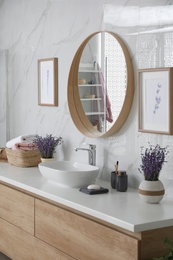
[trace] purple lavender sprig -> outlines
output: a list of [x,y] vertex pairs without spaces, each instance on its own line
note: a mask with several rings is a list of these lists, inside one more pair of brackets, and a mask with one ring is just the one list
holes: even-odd
[[165,148],[161,148],[158,144],[155,146],[150,145],[149,148],[146,148],[144,153],[144,147],[141,147],[141,159],[142,163],[140,166],[139,170],[142,174],[143,173],[145,180],[152,181],[156,181],[159,179],[159,175],[163,165],[164,164],[166,155],[168,154],[167,147]]
[[62,137],[54,137],[50,134],[51,135],[46,134],[46,137],[43,137],[38,135],[37,134],[36,139],[32,142],[35,143],[39,150],[42,158],[52,158],[55,151],[56,146],[61,145],[63,141],[62,142]]

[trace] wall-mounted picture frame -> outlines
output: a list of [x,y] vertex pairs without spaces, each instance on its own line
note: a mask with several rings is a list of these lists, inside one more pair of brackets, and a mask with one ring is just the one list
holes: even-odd
[[43,106],[58,106],[58,58],[48,58],[46,59],[39,59],[38,62],[38,105]]
[[168,68],[166,67],[164,68],[148,69],[142,69],[138,70],[138,130],[141,132],[147,132],[151,133],[173,135],[173,67]]

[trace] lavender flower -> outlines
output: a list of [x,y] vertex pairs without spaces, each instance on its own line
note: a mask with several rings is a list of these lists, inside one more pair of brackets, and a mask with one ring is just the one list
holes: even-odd
[[42,158],[52,158],[54,153],[55,153],[55,150],[56,146],[62,144],[63,140],[62,142],[62,137],[54,137],[50,134],[49,136],[47,133],[46,137],[44,137],[37,135],[35,140],[32,142],[35,143],[38,148],[38,149],[40,152]]
[[153,181],[157,181],[159,177],[160,172],[165,161],[165,157],[167,154],[167,147],[165,148],[161,148],[160,145],[157,144],[155,147],[151,145],[147,148],[146,148],[144,153],[143,151],[144,147],[141,147],[141,157],[142,163],[140,166],[139,170],[142,174],[143,173],[145,180]]

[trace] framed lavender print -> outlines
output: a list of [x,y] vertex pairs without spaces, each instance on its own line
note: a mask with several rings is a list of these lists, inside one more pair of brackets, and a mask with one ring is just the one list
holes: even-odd
[[57,106],[58,104],[58,59],[56,58],[49,58],[47,59],[42,59],[38,60],[38,105],[43,106]]
[[156,69],[146,69],[138,70],[138,127],[140,132],[145,132],[162,134],[173,135],[173,120],[172,116],[173,108],[173,68],[158,68]]

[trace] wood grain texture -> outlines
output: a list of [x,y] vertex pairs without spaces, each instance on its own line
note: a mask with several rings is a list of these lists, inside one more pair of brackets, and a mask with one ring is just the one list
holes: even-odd
[[11,187],[0,184],[0,190],[1,194],[0,201],[0,252],[2,252],[14,260],[33,260],[52,260],[56,259],[68,260],[72,259],[87,260],[85,259],[94,260],[102,259],[111,260],[137,259],[145,260],[166,255],[169,251],[165,246],[163,242],[166,237],[173,241],[173,226],[136,233],[131,232],[95,218],[81,213],[77,211],[72,212],[70,208],[55,204],[48,200],[44,201],[44,198],[36,198],[30,194],[24,194],[24,192],[16,190]]
[[15,190],[6,186],[0,184],[0,213],[0,217],[5,220],[26,231],[34,235],[34,198],[23,193]]
[[75,258],[73,258],[67,255],[55,248],[41,241],[30,234],[24,231],[1,219],[0,220],[0,251],[2,252],[9,257],[14,260],[56,260],[54,259],[63,260],[71,260]]
[[166,227],[164,228],[156,229],[148,231],[142,232],[141,251],[141,259],[146,260],[150,258],[157,257],[165,256],[169,251],[169,250],[164,244],[164,239],[167,238],[169,238],[172,242],[173,240],[173,227]]
[[34,248],[34,243],[33,236],[26,232],[5,221],[5,220],[0,219],[0,251],[12,259],[22,260],[29,259],[33,259],[32,255],[33,250],[31,249]]
[[138,247],[139,241],[129,236],[128,236],[85,218],[42,201],[36,199],[35,206],[36,206],[35,210],[36,214],[35,221],[35,236],[41,239],[51,245],[59,249],[80,260],[85,259],[105,259],[109,260],[114,259],[118,260],[131,259],[138,259]]

